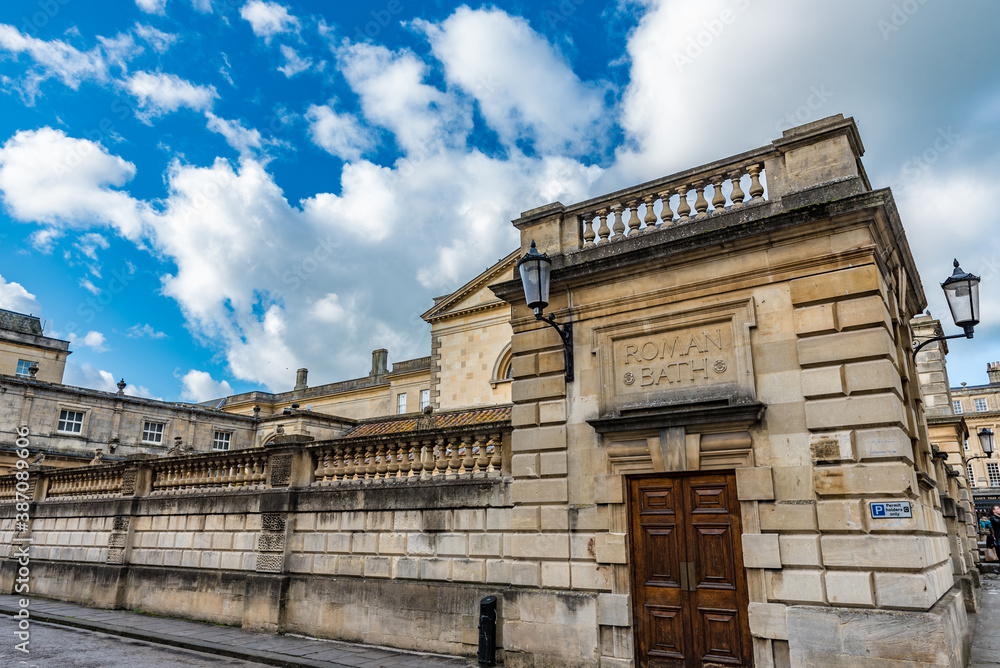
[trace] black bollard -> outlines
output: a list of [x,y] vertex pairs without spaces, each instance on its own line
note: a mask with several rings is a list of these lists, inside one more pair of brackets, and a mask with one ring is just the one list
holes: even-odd
[[478,662],[480,666],[495,666],[496,644],[497,596],[488,596],[480,600],[479,635]]

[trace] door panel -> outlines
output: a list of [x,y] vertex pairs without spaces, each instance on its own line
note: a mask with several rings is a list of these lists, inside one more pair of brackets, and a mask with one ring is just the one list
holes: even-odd
[[731,473],[647,475],[630,479],[630,525],[632,540],[632,579],[636,616],[635,627],[639,665],[658,668],[682,666],[694,668],[709,665],[752,666],[751,647],[746,615],[747,599],[740,541],[741,529],[738,501],[735,494],[735,476]]

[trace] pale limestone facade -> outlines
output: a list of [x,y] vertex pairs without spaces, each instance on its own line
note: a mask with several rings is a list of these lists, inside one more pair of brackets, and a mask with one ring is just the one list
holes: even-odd
[[[962,501],[962,485],[931,441],[909,323],[926,303],[889,190],[872,190],[860,160],[863,149],[853,120],[834,117],[792,130],[759,149],[571,206],[556,203],[526,212],[514,223],[521,232],[521,249],[424,314],[432,325],[432,358],[395,386],[430,389],[437,412],[330,426],[332,437],[306,426],[302,408],[286,416],[283,409],[338,394],[302,387],[266,405],[274,431],[244,451],[96,467],[85,472],[36,473],[30,484],[32,526],[15,533],[13,507],[0,508],[0,556],[16,540],[33,537],[33,585],[39,594],[228,623],[473,656],[479,597],[498,594],[501,657],[505,666],[641,666],[648,662],[641,641],[656,622],[634,577],[642,562],[628,487],[634,480],[676,480],[715,473],[732,482],[738,528],[731,551],[745,605],[713,619],[735,631],[713,638],[737,659],[730,666],[963,666],[968,658],[967,609],[975,609],[975,564],[955,501]],[[573,324],[574,381],[565,382],[562,341],[528,310],[512,265],[533,241],[553,259],[550,315]],[[394,397],[377,361],[370,377],[342,387],[343,394],[392,416]],[[681,589],[696,592],[713,563],[686,564]],[[879,517],[874,506],[885,503],[906,507],[911,517]],[[244,414],[263,398],[256,395],[222,407]],[[0,563],[0,587],[13,586],[14,561]],[[14,497],[16,479],[0,477],[0,496]],[[497,378],[510,356],[511,381]],[[452,402],[484,408],[449,412]]]
[[61,383],[67,358],[70,353],[69,342],[44,336],[41,322],[37,317],[0,309],[0,375],[30,377],[25,368],[32,364],[37,365],[36,378],[40,381],[52,383]]

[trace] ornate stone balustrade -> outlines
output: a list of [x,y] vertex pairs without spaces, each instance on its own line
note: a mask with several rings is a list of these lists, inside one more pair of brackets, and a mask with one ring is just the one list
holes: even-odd
[[85,468],[51,472],[47,474],[48,484],[46,492],[47,498],[103,498],[119,496],[122,488],[125,465],[107,465],[96,468]]
[[152,464],[152,494],[204,491],[244,490],[264,487],[268,471],[268,454],[263,448],[184,458],[176,458]]
[[576,215],[580,221],[585,249],[638,234],[647,233],[749,206],[765,203],[765,188],[760,181],[765,167],[762,159],[747,163],[738,161],[730,164],[714,164],[706,171],[687,172],[622,192],[583,202],[566,209],[566,215]]
[[314,467],[314,485],[335,485],[355,481],[389,481],[412,482],[433,479],[500,477],[502,464],[502,433],[476,432],[446,436],[414,437],[406,439],[361,440],[354,442],[331,442],[311,448],[311,454]]

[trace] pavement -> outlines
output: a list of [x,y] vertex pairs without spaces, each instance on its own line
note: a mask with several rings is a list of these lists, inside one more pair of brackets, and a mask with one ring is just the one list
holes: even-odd
[[982,586],[979,613],[969,616],[973,639],[970,664],[968,668],[1000,668],[1000,575],[994,572],[984,572],[982,578]]
[[[121,610],[109,610],[31,596],[29,605],[30,619],[35,622],[44,622],[97,632],[262,664],[292,668],[467,668],[477,666],[476,662],[467,658],[411,652],[372,646],[312,638],[290,634],[280,635],[247,632],[237,628]],[[19,596],[0,594],[0,615],[14,616],[19,610]]]

